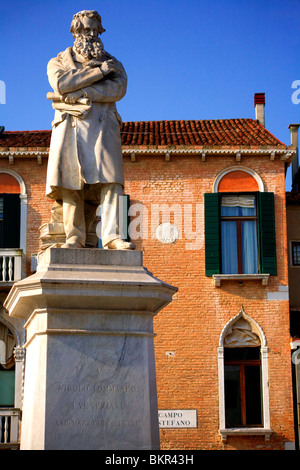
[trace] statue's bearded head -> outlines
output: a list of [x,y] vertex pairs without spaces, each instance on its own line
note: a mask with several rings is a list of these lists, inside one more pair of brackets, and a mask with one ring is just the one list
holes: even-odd
[[84,10],[74,15],[71,26],[71,31],[75,40],[74,43],[74,48],[76,52],[83,56],[85,60],[99,60],[103,54],[104,48],[102,41],[98,36],[106,30],[102,27],[101,16],[94,10]]

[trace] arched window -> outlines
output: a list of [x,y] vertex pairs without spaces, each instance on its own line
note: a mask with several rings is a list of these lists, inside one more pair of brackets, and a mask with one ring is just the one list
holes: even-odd
[[10,174],[4,173],[0,173],[0,248],[20,248],[20,196],[21,190],[20,185],[16,179]]
[[245,313],[243,307],[238,315],[228,322],[221,334],[218,351],[219,355],[219,392],[220,414],[220,433],[225,440],[229,434],[264,434],[267,438],[271,435],[269,414],[268,369],[266,339],[259,325]]
[[22,257],[26,252],[26,237],[27,215],[27,197],[25,184],[21,176],[13,170],[9,169],[0,169],[0,283],[11,283],[21,279],[24,274],[24,266],[22,266]]
[[14,348],[16,345],[16,339],[14,335],[7,325],[1,322],[0,323],[0,407],[13,407],[15,402],[15,367]]
[[274,206],[274,194],[270,192],[265,192],[263,182],[257,173],[248,168],[239,166],[227,168],[220,173],[216,178],[213,185],[213,192],[205,194],[205,233],[206,275],[251,275],[266,274],[277,275],[276,261],[275,219]]

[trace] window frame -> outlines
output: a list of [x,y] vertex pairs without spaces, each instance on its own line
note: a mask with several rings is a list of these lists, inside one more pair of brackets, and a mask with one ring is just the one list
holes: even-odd
[[[246,359],[242,360],[234,359],[226,359],[224,356],[224,367],[229,366],[238,366],[239,368],[240,382],[239,380],[240,388],[240,403],[241,419],[241,423],[233,428],[246,427],[244,428],[255,427],[263,428],[262,421],[262,407],[261,384],[261,358],[257,359]],[[260,380],[260,405],[261,407],[260,411],[261,415],[261,423],[251,424],[247,424],[247,408],[246,385],[246,374],[245,367],[255,367],[259,368]],[[225,418],[227,409],[226,404],[226,399],[225,402]],[[226,377],[226,370],[224,369],[224,373]],[[226,384],[225,387],[225,397],[226,395]]]
[[26,254],[27,236],[27,191],[25,183],[22,177],[15,171],[11,169],[5,168],[0,168],[0,173],[8,174],[12,176],[16,179],[20,186],[20,195],[19,193],[20,201],[20,237],[19,248],[22,249],[24,254]]
[[21,216],[21,202],[19,194],[9,193],[0,193],[0,200],[2,203],[2,216],[0,220],[1,225],[0,230],[0,249],[6,248],[15,249],[20,249]]
[[300,247],[300,241],[296,240],[291,240],[290,243],[290,266],[293,267],[299,268],[300,266],[300,260],[298,265],[294,261],[294,257],[293,246],[295,245]]
[[[22,343],[24,343],[25,339],[24,335],[20,336],[19,332],[17,330],[3,315],[0,311],[0,323],[6,327],[9,331],[9,335],[14,338],[15,342],[14,353],[13,352],[14,363],[13,367],[9,370],[14,373],[14,404],[9,406],[4,404],[0,406],[0,410],[4,408],[22,408],[22,393],[21,395],[22,387],[23,376],[25,353],[25,349],[19,345]],[[0,368],[3,373],[3,367]]]
[[216,286],[220,286],[222,280],[230,279],[235,280],[258,279],[262,280],[262,285],[268,285],[270,275],[277,276],[277,270],[276,241],[275,220],[275,201],[273,192],[248,192],[243,194],[251,194],[255,195],[257,204],[258,256],[258,274],[222,274],[221,258],[222,254],[221,249],[221,200],[222,196],[227,196],[231,194],[238,195],[243,195],[242,191],[237,193],[204,193],[205,220],[205,273],[207,277],[213,277]]
[[[268,356],[269,350],[264,332],[263,331],[257,322],[247,315],[242,307],[239,313],[228,322],[223,329],[220,336],[219,345],[217,349],[218,355],[218,363],[219,407],[219,433],[223,441],[227,440],[228,436],[233,435],[237,435],[241,436],[246,435],[260,435],[264,436],[267,442],[270,438],[272,431],[270,424],[269,395],[269,383],[268,360]],[[224,358],[224,341],[228,333],[231,329],[234,323],[241,318],[244,318],[251,326],[253,331],[256,333],[260,340],[261,375],[261,388],[262,410],[262,427],[244,427],[226,428],[225,407],[225,381]]]
[[[257,199],[256,194],[248,192],[243,193],[239,192],[240,193],[221,193],[220,202],[220,211],[222,206],[222,198],[228,196],[236,196],[237,194],[243,196],[254,195],[255,199],[256,216],[224,216],[220,213],[220,223],[222,224],[223,221],[229,221],[236,222],[237,244],[237,250],[238,272],[233,274],[245,274],[243,271],[243,265],[242,254],[243,250],[242,237],[242,221],[256,221],[256,245],[258,273],[250,273],[253,274],[259,274],[260,268],[259,255],[258,224],[257,203]],[[221,237],[221,271],[223,271],[222,262],[222,234]],[[221,272],[221,274],[227,274],[222,272]]]

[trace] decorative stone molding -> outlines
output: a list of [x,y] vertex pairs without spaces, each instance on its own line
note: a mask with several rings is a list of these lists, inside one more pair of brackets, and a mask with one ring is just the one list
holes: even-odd
[[24,348],[20,346],[16,346],[14,349],[14,355],[15,361],[23,361],[25,357],[25,350]]
[[[184,156],[197,155],[201,156],[202,162],[206,161],[206,156],[231,155],[235,158],[241,159],[243,155],[256,155],[269,157],[270,161],[274,161],[276,156],[280,158],[280,160],[286,161],[290,160],[291,161],[296,153],[297,151],[289,148],[279,149],[275,148],[259,149],[238,149],[236,150],[232,148],[205,148],[201,147],[197,148],[164,148],[160,149],[154,148],[123,148],[122,150],[123,156],[133,157],[131,161],[135,161],[135,155],[151,156],[156,155],[180,155]],[[9,158],[11,156],[15,158],[22,157],[34,157],[40,159],[37,157],[48,157],[49,151],[41,151],[37,150],[33,151],[28,150],[16,151],[10,150],[12,151],[0,151],[0,158],[3,157]]]
[[49,152],[47,151],[34,151],[24,150],[22,151],[0,151],[0,157],[10,157],[8,156],[17,157],[28,156],[33,157],[44,156],[48,156]]
[[265,335],[263,331],[257,322],[245,313],[244,307],[242,305],[241,309],[238,314],[234,317],[226,324],[221,333],[219,343],[219,347],[224,347],[224,341],[225,337],[227,334],[231,329],[233,324],[237,322],[240,318],[244,318],[251,326],[253,331],[259,337],[261,344],[261,348],[266,348],[267,347],[267,343]]
[[274,161],[276,156],[285,161],[290,160],[294,157],[296,151],[291,149],[276,149],[272,148],[266,149],[244,149],[222,148],[217,149],[215,148],[173,148],[175,149],[163,148],[159,149],[155,148],[123,148],[122,150],[123,156],[127,156],[131,157],[132,154],[145,156],[164,155],[169,154],[170,156],[175,155],[180,155],[184,156],[197,155],[201,156],[202,161],[205,162],[208,156],[217,156],[232,155],[236,160],[241,161],[242,156],[252,155],[257,156],[266,156],[272,161]]
[[15,366],[15,408],[22,408],[24,392],[25,365],[25,348],[19,345],[14,348]]
[[255,171],[250,168],[240,165],[236,166],[233,166],[226,168],[217,175],[213,184],[213,193],[217,193],[219,184],[222,179],[226,174],[236,171],[243,171],[246,173],[250,174],[256,181],[258,185],[259,189],[260,192],[264,192],[265,190],[263,182],[260,176]]

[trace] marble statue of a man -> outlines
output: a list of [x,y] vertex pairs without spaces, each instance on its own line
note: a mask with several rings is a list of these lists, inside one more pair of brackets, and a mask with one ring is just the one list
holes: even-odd
[[84,10],[74,15],[71,27],[71,31],[75,40],[73,47],[68,48],[49,61],[47,71],[50,84],[54,91],[50,93],[55,111],[48,163],[46,193],[48,197],[55,200],[62,210],[66,241],[62,247],[86,247],[86,234],[90,232],[96,217],[97,207],[101,205],[102,233],[102,248],[113,249],[135,249],[134,245],[120,238],[118,223],[118,201],[123,192],[124,180],[120,128],[121,119],[117,111],[116,102],[122,99],[126,92],[127,76],[122,64],[104,50],[103,44],[99,37],[104,31],[100,15],[95,11]]

